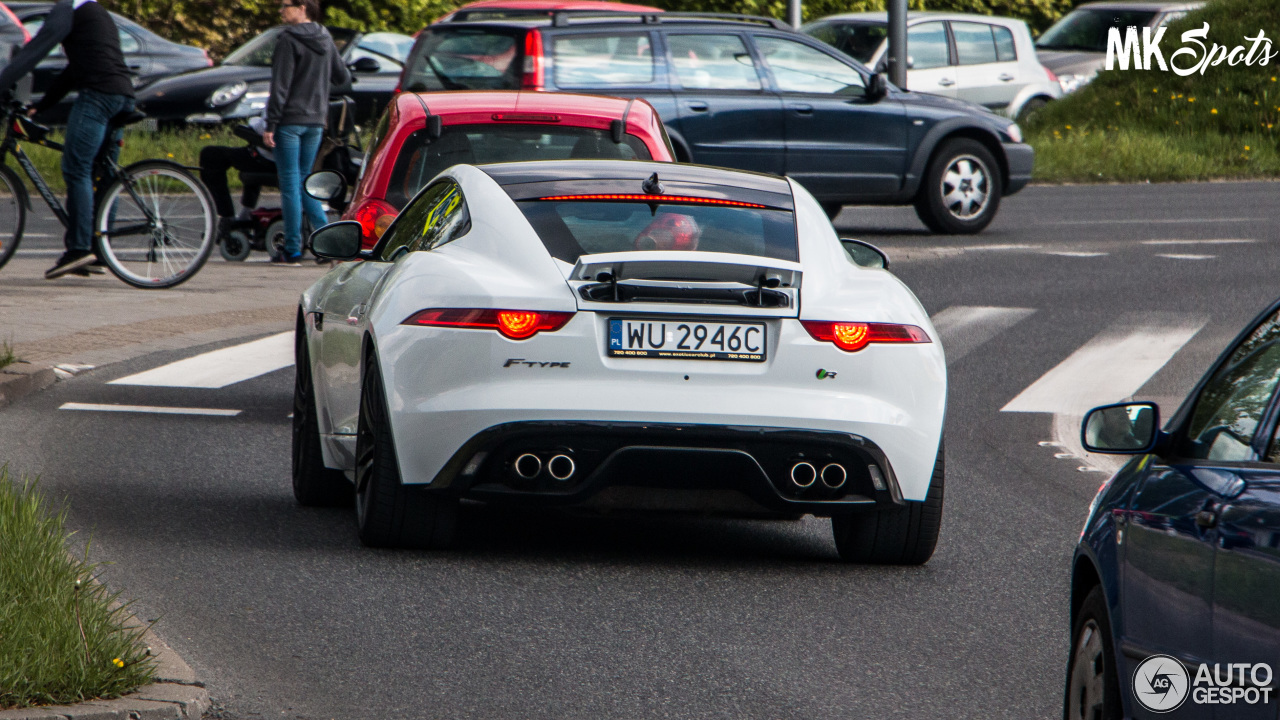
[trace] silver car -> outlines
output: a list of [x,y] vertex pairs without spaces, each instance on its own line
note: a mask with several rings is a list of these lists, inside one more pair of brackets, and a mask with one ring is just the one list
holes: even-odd
[[1108,31],[1113,27],[1120,28],[1122,33],[1129,26],[1156,28],[1170,23],[1203,6],[1204,2],[1094,2],[1079,6],[1048,29],[1036,42],[1036,49],[1043,64],[1056,74],[1064,94],[1075,91],[1092,80],[1104,64]]
[[[908,90],[956,98],[980,104],[1016,119],[1022,119],[1061,94],[1060,85],[1040,62],[1026,24],[1021,20],[972,14],[913,12],[908,14]],[[886,13],[867,12],[829,16],[802,26],[801,31],[833,46],[869,67],[882,71],[887,67],[888,43],[888,19]]]

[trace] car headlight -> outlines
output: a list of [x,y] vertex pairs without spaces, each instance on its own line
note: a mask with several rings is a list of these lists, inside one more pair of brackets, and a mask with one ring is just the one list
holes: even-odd
[[1007,136],[1015,143],[1023,143],[1023,134],[1019,126],[1015,123],[1012,123],[1006,127],[1004,131]]
[[1064,94],[1072,93],[1086,85],[1093,80],[1093,75],[1062,74],[1058,76],[1058,81],[1061,89]]
[[213,92],[208,99],[207,104],[211,107],[219,107],[227,105],[238,100],[245,94],[248,87],[247,83],[239,81],[234,83],[226,84],[220,87]]

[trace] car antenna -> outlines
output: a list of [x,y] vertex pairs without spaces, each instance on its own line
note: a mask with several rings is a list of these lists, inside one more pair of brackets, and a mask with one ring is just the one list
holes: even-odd
[[442,134],[442,118],[437,115],[433,115],[426,104],[416,92],[413,96],[420,104],[426,115],[426,128],[430,139],[434,140],[440,138]]
[[642,188],[646,194],[653,195],[660,195],[664,193],[664,188],[659,179],[657,172],[655,172],[642,183]]
[[622,144],[626,133],[626,128],[629,115],[631,108],[635,101],[635,98],[631,98],[627,103],[625,107],[620,120],[613,120],[610,125],[612,141],[616,144]]

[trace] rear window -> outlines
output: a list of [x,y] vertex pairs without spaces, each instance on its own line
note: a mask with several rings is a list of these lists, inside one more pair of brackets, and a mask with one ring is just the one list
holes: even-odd
[[653,250],[733,253],[798,262],[797,240],[791,211],[765,208],[727,207],[671,203],[528,200],[517,203],[552,256],[569,263],[576,263],[580,255]]
[[523,31],[515,29],[480,27],[452,28],[446,26],[427,29],[413,49],[407,63],[402,89],[412,92],[446,90],[474,90],[519,89],[521,81],[523,58]]
[[475,125],[446,126],[440,138],[432,140],[424,129],[407,138],[400,151],[387,192],[386,200],[398,208],[415,195],[417,191],[444,169],[457,164],[481,164],[539,160],[591,159],[632,160],[652,160],[651,156],[643,141],[633,135],[624,135],[623,142],[615,145],[608,131],[555,125],[483,124]]

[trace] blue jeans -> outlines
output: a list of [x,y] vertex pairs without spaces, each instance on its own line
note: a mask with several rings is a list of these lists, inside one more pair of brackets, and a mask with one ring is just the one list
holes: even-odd
[[[92,249],[93,216],[94,210],[93,164],[107,136],[108,124],[112,116],[134,108],[134,99],[122,95],[108,94],[86,89],[80,91],[68,117],[61,168],[67,189],[66,209],[69,221],[64,241],[68,250],[87,251]],[[109,151],[114,159],[119,153],[118,140],[124,135],[122,128],[113,135]]]
[[303,180],[310,173],[323,137],[324,128],[316,126],[282,125],[276,128],[274,154],[281,197],[283,218],[285,227],[285,254],[291,258],[302,253],[302,218],[304,212],[314,231],[328,223],[321,202],[302,193]]

